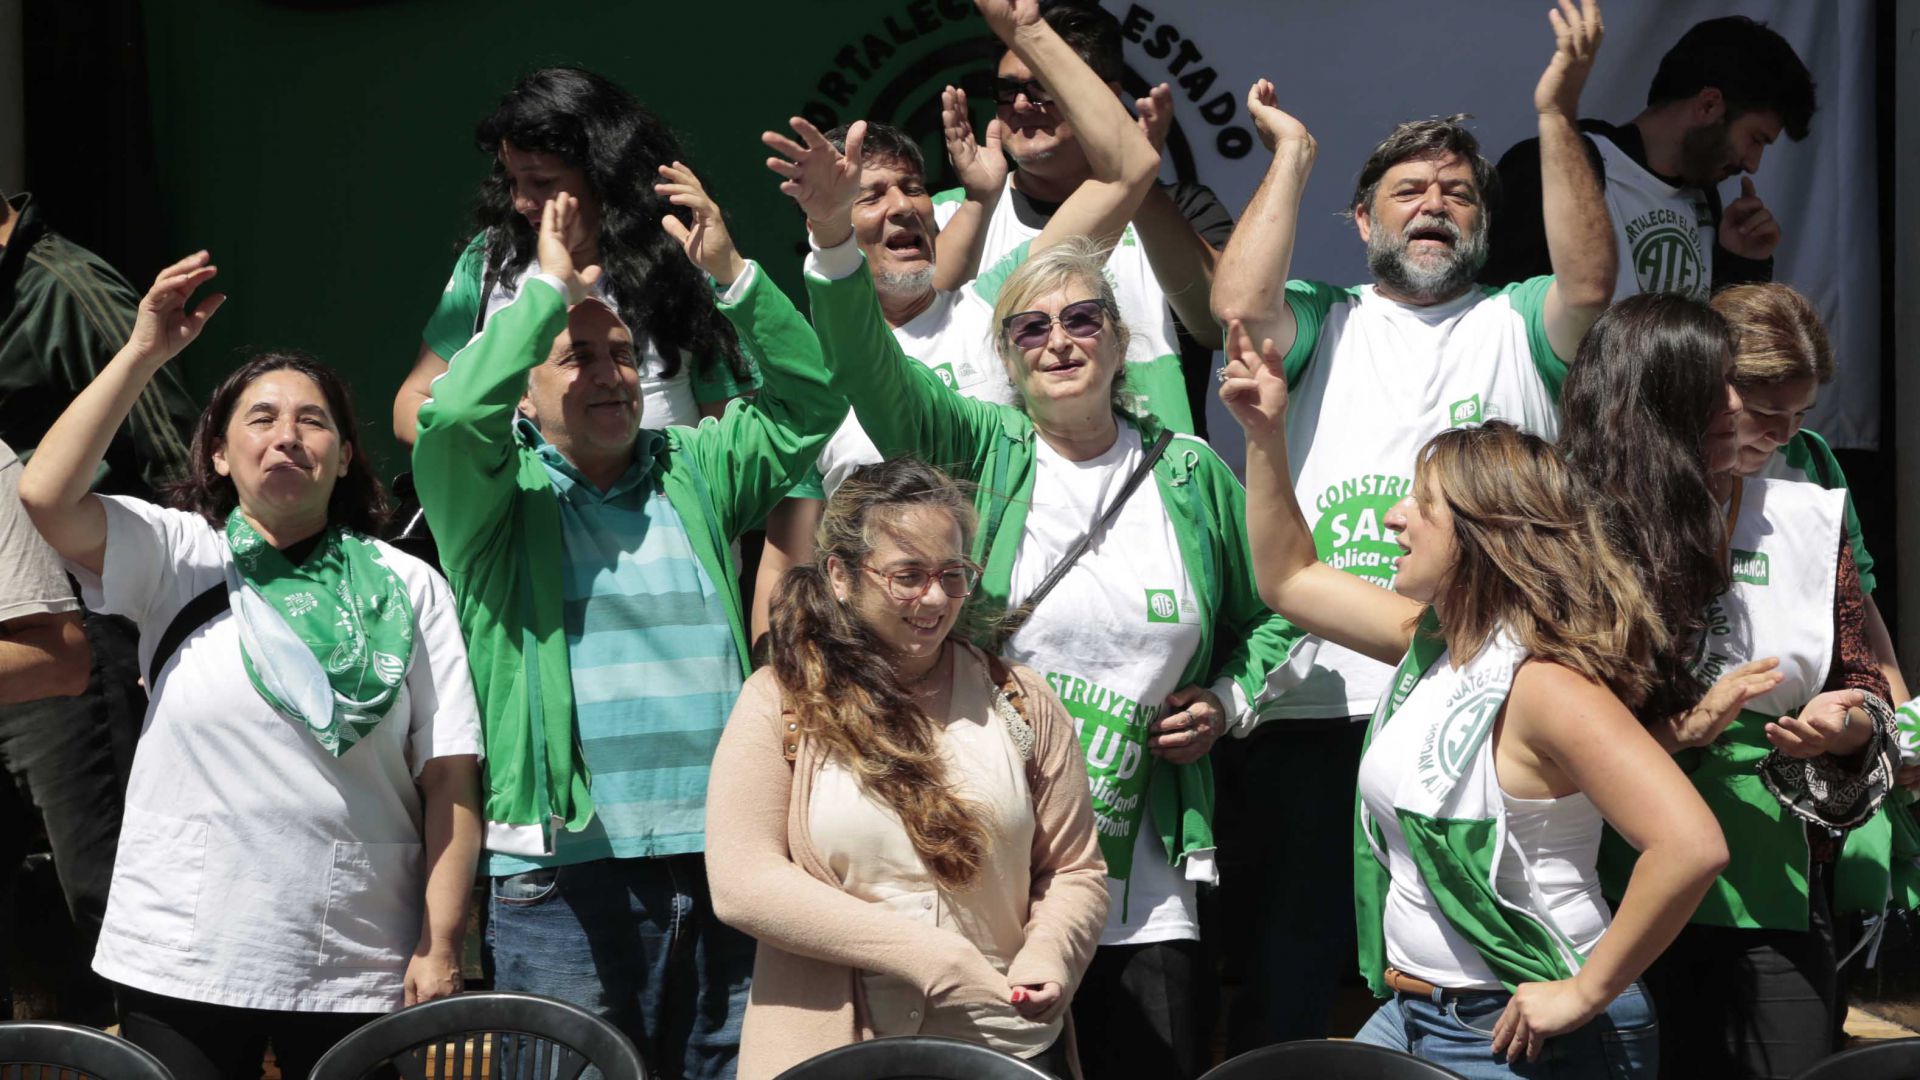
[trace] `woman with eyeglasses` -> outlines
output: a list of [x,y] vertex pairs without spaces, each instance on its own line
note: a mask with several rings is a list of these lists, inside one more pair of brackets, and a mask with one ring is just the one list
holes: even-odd
[[815,1054],[862,1039],[912,1034],[958,1037],[1023,1058],[1058,1077],[1073,1075],[1065,1006],[1090,958],[1108,903],[1074,723],[1039,676],[978,650],[954,632],[981,570],[967,555],[978,520],[966,490],[934,467],[905,458],[859,468],[826,502],[813,561],[790,570],[772,613],[771,663],[746,682],[713,760],[707,812],[709,850],[728,854],[708,866],[716,912],[759,942],[742,1039],[740,1077],[770,1077]]
[[1107,253],[1151,183],[1158,157],[1114,95],[1030,6],[983,0],[981,9],[996,32],[1055,95],[1086,153],[1094,173],[1055,214],[1018,269],[983,277],[974,287],[993,304],[993,345],[1018,395],[1014,406],[963,398],[902,352],[881,315],[871,275],[851,237],[852,166],[826,145],[773,139],[786,189],[806,211],[816,249],[806,268],[815,326],[835,381],[882,454],[918,456],[976,485],[982,529],[967,552],[983,568],[980,604],[1016,608],[997,631],[984,627],[975,638],[1042,674],[1079,725],[1111,900],[1100,946],[1072,1005],[1077,1043],[1090,1076],[1195,1077],[1209,1066],[1213,971],[1199,941],[1195,883],[1213,880],[1212,773],[1206,755],[1223,730],[1251,728],[1261,707],[1289,683],[1288,655],[1301,636],[1255,595],[1242,522],[1244,496],[1238,481],[1206,444],[1130,412],[1124,374],[1129,336],[1103,268]]

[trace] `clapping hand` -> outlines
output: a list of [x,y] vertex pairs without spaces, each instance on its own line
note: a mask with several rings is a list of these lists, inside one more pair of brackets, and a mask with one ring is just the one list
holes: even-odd
[[1718,232],[1719,245],[1729,252],[1747,259],[1762,260],[1772,256],[1781,239],[1781,231],[1777,221],[1757,194],[1755,186],[1750,176],[1742,175],[1740,196],[1725,207]]
[[802,208],[817,243],[823,248],[839,246],[852,234],[851,209],[860,189],[861,155],[867,126],[865,120],[852,123],[846,135],[844,153],[838,150],[809,122],[802,117],[791,117],[790,124],[802,143],[776,132],[763,132],[762,142],[784,157],[768,157],[767,167],[784,178],[779,190],[793,198]]
[[138,305],[134,325],[123,351],[156,368],[168,362],[199,336],[212,316],[226,300],[226,294],[216,293],[207,296],[190,312],[186,306],[196,289],[212,279],[218,272],[207,251],[202,250],[162,270]]
[[952,85],[943,88],[941,115],[944,139],[951,164],[969,200],[987,204],[998,198],[1008,172],[1008,162],[1002,150],[1006,127],[997,116],[988,121],[984,145],[976,141],[965,91]]
[[1852,725],[1849,721],[1850,711],[1864,704],[1865,694],[1856,688],[1826,692],[1818,695],[1794,717],[1783,716],[1766,726],[1766,736],[1780,752],[1790,757],[1809,758],[1828,753],[1844,754],[1855,752],[1870,734],[1869,727]]
[[1263,442],[1284,433],[1288,394],[1282,356],[1271,339],[1266,339],[1257,350],[1243,323],[1237,319],[1230,322],[1224,355],[1227,361],[1220,371],[1220,398],[1251,440]]
[[579,269],[575,265],[570,239],[576,237],[578,229],[579,200],[569,193],[560,192],[544,204],[537,240],[537,256],[541,271],[560,280],[565,287],[569,307],[588,298],[602,271],[598,264]]
[[691,227],[672,214],[664,216],[660,222],[668,234],[680,244],[691,262],[709,275],[723,287],[730,285],[745,272],[746,265],[732,241],[720,209],[690,168],[678,161],[657,168],[663,181],[655,184],[655,191],[673,205],[687,209],[694,220]]
[[1134,104],[1138,125],[1155,151],[1163,151],[1174,117],[1174,110],[1170,86],[1163,82],[1152,88],[1147,96],[1135,99]]
[[1262,144],[1270,151],[1275,151],[1283,144],[1298,146],[1311,155],[1316,148],[1315,140],[1300,121],[1277,106],[1277,90],[1271,81],[1263,78],[1254,83],[1248,92],[1247,105]]
[[1668,722],[1675,741],[1681,747],[1702,747],[1712,744],[1750,702],[1772,690],[1784,680],[1785,675],[1777,670],[1778,658],[1768,657],[1746,663],[1729,670],[1716,681],[1697,705]]
[[1549,17],[1556,39],[1556,50],[1534,93],[1535,110],[1541,114],[1558,114],[1570,122],[1576,121],[1581,93],[1590,74],[1604,34],[1603,26],[1597,0],[1582,0],[1577,10],[1572,0],[1558,0],[1558,10],[1549,10]]

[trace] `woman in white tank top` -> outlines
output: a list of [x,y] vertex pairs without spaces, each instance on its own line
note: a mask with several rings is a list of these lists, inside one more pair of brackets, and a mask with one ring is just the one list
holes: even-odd
[[[1676,934],[1727,857],[1719,828],[1698,794],[1629,710],[1648,691],[1648,657],[1665,636],[1631,568],[1618,557],[1549,444],[1504,422],[1443,432],[1421,450],[1414,491],[1385,518],[1402,548],[1391,593],[1321,563],[1291,484],[1285,446],[1286,387],[1281,358],[1270,342],[1257,350],[1237,321],[1232,325],[1221,397],[1248,433],[1248,534],[1262,599],[1305,630],[1400,667],[1374,719],[1361,769],[1356,892],[1363,973],[1386,1002],[1357,1037],[1425,1057],[1467,1076],[1653,1076],[1655,1027],[1635,980]],[[1612,925],[1598,894],[1596,855],[1603,819],[1644,851]]]

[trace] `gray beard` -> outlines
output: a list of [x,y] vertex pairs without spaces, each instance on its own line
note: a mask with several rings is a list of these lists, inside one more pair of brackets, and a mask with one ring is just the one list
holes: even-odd
[[[1453,233],[1455,246],[1438,259],[1416,261],[1409,258],[1407,232],[1393,233],[1375,227],[1367,243],[1368,266],[1376,281],[1417,303],[1430,304],[1454,298],[1468,289],[1488,258],[1487,217],[1483,211],[1471,233],[1463,237],[1449,219],[1443,225]],[[1407,231],[1435,221],[1417,218],[1407,223]]]
[[875,287],[878,292],[896,295],[916,296],[932,288],[934,277],[934,268],[930,265],[919,270],[908,272],[882,272],[875,275]]

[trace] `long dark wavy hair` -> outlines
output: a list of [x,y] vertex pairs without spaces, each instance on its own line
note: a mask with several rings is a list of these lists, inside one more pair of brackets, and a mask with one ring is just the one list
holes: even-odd
[[[829,577],[829,557],[856,568],[869,558],[876,533],[897,527],[901,512],[926,507],[947,512],[961,531],[964,550],[977,528],[976,511],[964,487],[940,470],[908,457],[858,468],[828,499],[818,528],[814,561],[789,569],[771,609],[770,660],[800,730],[823,744],[827,755],[853,774],[863,789],[896,812],[916,852],[943,887],[959,890],[975,884],[990,841],[978,810],[961,799],[949,777],[939,744],[941,725],[927,715],[897,678],[881,647],[849,605],[838,600]],[[852,589],[884,588],[856,571],[850,577]]]
[[1703,439],[1713,416],[1724,405],[1734,337],[1726,321],[1705,303],[1675,294],[1642,294],[1620,301],[1604,313],[1583,338],[1563,390],[1560,452],[1597,501],[1611,540],[1636,566],[1669,636],[1665,647],[1654,654],[1654,683],[1641,710],[1644,722],[1667,718],[1694,706],[1708,687],[1691,667],[1711,600],[1728,587],[1730,570],[1724,552],[1725,527],[1708,481]]
[[253,354],[221,383],[196,422],[191,442],[189,468],[186,478],[166,488],[169,506],[200,515],[217,528],[224,528],[228,516],[239,502],[234,482],[216,471],[211,457],[225,439],[228,425],[246,389],[259,378],[276,371],[291,370],[309,377],[320,389],[343,446],[351,448],[351,455],[328,501],[328,523],[377,537],[392,513],[388,498],[361,443],[359,422],[348,385],[334,369],[298,349],[272,349]]
[[678,373],[682,356],[690,356],[703,375],[721,364],[739,378],[747,374],[734,329],[716,309],[707,282],[659,223],[665,214],[683,214],[654,192],[658,166],[685,159],[675,134],[632,95],[603,76],[577,68],[541,68],[522,78],[475,129],[476,146],[494,162],[481,188],[473,219],[486,236],[483,296],[498,282],[511,286],[519,270],[535,258],[537,236],[532,226],[513,207],[512,183],[498,155],[503,140],[524,151],[552,154],[583,172],[600,213],[598,245],[604,275],[621,316],[637,331],[644,331],[664,359],[666,376]]

